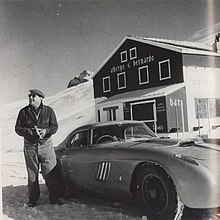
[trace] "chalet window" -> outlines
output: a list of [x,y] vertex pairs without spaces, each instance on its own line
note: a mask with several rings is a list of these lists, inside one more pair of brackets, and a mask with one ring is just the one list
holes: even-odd
[[137,58],[137,48],[135,47],[133,48],[131,48],[130,51],[130,60]]
[[116,106],[111,107],[103,108],[103,111],[106,111],[107,115],[107,121],[116,121],[116,110],[120,107]]
[[144,67],[140,67],[138,70],[139,78],[139,85],[145,84],[149,83],[149,73],[148,66],[142,66]]
[[116,110],[114,109],[110,110],[108,110],[107,113],[107,121],[116,121]]
[[103,92],[109,92],[110,90],[110,76],[106,77],[104,77],[103,80]]
[[123,72],[118,74],[117,75],[118,89],[121,89],[126,88],[126,77],[125,72]]
[[170,63],[170,59],[169,59],[159,62],[159,70],[160,80],[164,80],[169,79],[171,78],[171,74]]
[[121,63],[128,61],[127,60],[127,51],[123,51],[122,53],[121,51]]

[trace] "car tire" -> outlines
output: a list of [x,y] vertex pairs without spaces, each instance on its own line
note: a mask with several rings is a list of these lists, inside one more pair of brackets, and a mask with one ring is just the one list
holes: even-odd
[[175,187],[172,180],[166,173],[166,172],[160,169],[156,166],[148,166],[150,167],[145,167],[141,169],[141,171],[137,177],[136,192],[135,198],[143,209],[144,209],[145,213],[149,219],[156,220],[180,220],[183,213],[184,205],[181,201],[179,196],[176,191]]

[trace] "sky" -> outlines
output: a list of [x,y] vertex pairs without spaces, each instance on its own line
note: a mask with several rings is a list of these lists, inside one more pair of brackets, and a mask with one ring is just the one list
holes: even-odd
[[220,14],[216,12],[220,7],[220,1],[208,0],[100,0],[77,0],[40,1],[36,0],[22,1],[0,1],[0,95],[1,93],[0,105],[15,102],[20,100],[27,99],[28,90],[34,88],[41,89],[48,97],[66,89],[69,81],[84,70],[95,72],[106,58],[123,39],[127,35],[144,36],[177,40],[206,41],[210,41],[210,35],[220,31]]

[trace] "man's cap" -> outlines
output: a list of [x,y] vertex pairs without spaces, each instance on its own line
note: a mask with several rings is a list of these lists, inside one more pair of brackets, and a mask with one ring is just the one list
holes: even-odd
[[45,98],[45,94],[41,91],[37,89],[32,89],[28,91],[32,94],[33,94],[37,95],[43,98]]

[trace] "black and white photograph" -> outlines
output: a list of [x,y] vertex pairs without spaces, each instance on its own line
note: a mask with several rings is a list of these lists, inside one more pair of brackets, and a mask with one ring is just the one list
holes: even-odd
[[220,220],[220,43],[220,0],[0,0],[0,7],[0,137],[1,155],[0,164],[1,178],[0,219],[7,220],[157,220]]

